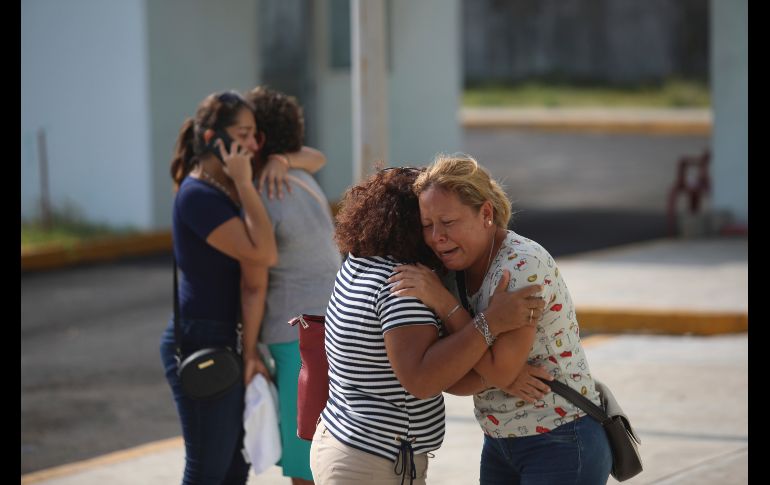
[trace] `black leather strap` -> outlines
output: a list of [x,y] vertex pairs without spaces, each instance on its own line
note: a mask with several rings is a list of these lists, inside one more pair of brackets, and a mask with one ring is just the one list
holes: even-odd
[[603,424],[610,419],[604,410],[583,396],[577,391],[565,384],[556,380],[550,381],[540,378],[539,379],[551,388],[551,390],[569,401],[581,409],[596,420]]
[[[540,378],[538,378],[552,389],[552,391],[560,395],[581,409],[596,420],[603,424],[610,419],[604,410],[564,383],[555,380],[550,381]],[[475,315],[468,302],[464,275],[464,271],[458,271],[455,275],[458,290],[463,307],[474,317]]]
[[181,330],[179,322],[180,308],[178,294],[178,270],[175,255],[173,255],[173,279],[174,311],[173,317],[174,321],[174,329],[177,359],[181,359],[182,355],[181,346]]
[[465,280],[464,271],[457,271],[455,274],[456,282],[461,302],[466,311],[470,314],[472,318],[475,317],[475,313],[472,308],[471,308],[467,298],[467,293],[465,284]]
[[[179,321],[181,317],[180,314],[181,313],[178,294],[178,266],[174,252],[173,257],[173,278],[174,310],[174,330],[176,349],[176,353],[178,362],[180,364],[183,356],[181,346],[182,338],[181,327]],[[240,293],[239,293],[238,316],[238,322],[242,321],[242,309],[240,303]],[[242,349],[239,341],[235,352],[241,355]],[[236,335],[240,330],[242,326],[239,322],[236,326]]]

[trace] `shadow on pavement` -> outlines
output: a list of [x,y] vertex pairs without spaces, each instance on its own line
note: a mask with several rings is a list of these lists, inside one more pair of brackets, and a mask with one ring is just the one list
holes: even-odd
[[521,208],[515,209],[510,228],[523,236],[534,240],[541,244],[552,256],[557,257],[667,237],[666,218],[664,213],[637,211],[619,211],[592,209],[566,210],[549,210]]

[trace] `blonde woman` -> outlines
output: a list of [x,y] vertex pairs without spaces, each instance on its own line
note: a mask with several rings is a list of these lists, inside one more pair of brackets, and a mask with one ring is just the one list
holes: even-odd
[[[394,292],[400,295],[417,297],[437,313],[452,333],[473,314],[486,307],[504,272],[510,271],[509,291],[535,284],[542,284],[546,308],[535,326],[524,326],[499,336],[463,380],[463,392],[473,395],[475,416],[484,434],[480,474],[481,484],[606,484],[613,458],[601,424],[560,396],[552,392],[540,398],[546,386],[530,376],[530,366],[541,366],[554,378],[572,387],[599,406],[599,399],[579,337],[579,328],[572,299],[562,275],[550,254],[538,243],[507,229],[511,211],[510,201],[497,182],[471,156],[440,156],[415,180],[414,191],[418,195],[424,240],[450,272],[442,284],[435,273],[422,266],[408,265],[396,268]],[[513,386],[515,396],[501,390],[510,387],[511,376],[519,376]],[[461,303],[467,301],[467,310]]]

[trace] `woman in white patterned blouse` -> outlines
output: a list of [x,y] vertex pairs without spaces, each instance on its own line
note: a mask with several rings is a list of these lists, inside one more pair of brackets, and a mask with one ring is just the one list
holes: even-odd
[[[450,272],[442,283],[434,273],[423,266],[408,265],[396,267],[394,293],[418,298],[437,313],[450,331],[487,304],[504,271],[510,271],[509,291],[536,284],[542,285],[546,307],[536,326],[526,326],[501,335],[474,367],[452,390],[458,394],[474,394],[474,413],[485,435],[480,474],[482,484],[606,484],[612,462],[611,452],[603,429],[600,424],[556,393],[543,394],[547,386],[531,376],[533,366],[540,366],[556,379],[572,387],[598,405],[599,399],[579,337],[579,329],[569,291],[552,257],[537,243],[506,229],[511,213],[510,202],[501,188],[474,159],[465,155],[451,156],[440,155],[415,182],[414,189],[419,198],[424,240]],[[468,308],[457,307],[464,295]]]

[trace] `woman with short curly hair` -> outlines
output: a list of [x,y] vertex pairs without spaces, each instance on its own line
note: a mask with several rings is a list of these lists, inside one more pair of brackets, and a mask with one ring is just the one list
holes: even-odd
[[290,170],[302,170],[311,174],[318,172],[327,163],[323,153],[313,148],[304,146],[304,120],[303,111],[296,98],[265,86],[257,86],[247,93],[245,97],[251,103],[255,117],[259,122],[260,129],[264,142],[258,155],[255,169],[258,174],[258,189],[262,194],[267,187],[266,195],[268,199],[273,199],[275,195],[281,201],[284,196],[284,184],[288,192],[292,192],[292,185],[288,176]]
[[[287,321],[299,314],[323,314],[342,260],[333,240],[334,228],[328,202],[321,188],[311,174],[323,166],[326,158],[319,151],[303,146],[304,124],[301,108],[295,98],[260,85],[247,94],[265,141],[259,153],[256,168],[263,182],[267,180],[269,191],[261,191],[262,201],[269,215],[275,235],[278,252],[278,262],[270,268],[261,268],[264,303],[258,340],[267,346],[275,364],[274,379],[278,392],[279,427],[282,447],[281,466],[284,476],[291,477],[293,485],[311,484],[312,476],[309,464],[310,443],[297,437],[297,400],[300,359],[298,327],[287,326]],[[274,177],[287,183],[292,189],[283,195],[280,182],[274,187]],[[273,190],[278,190],[279,198],[270,197]]]
[[439,318],[418,299],[391,294],[389,280],[394,274],[394,267],[404,262],[437,263],[419,233],[419,202],[411,188],[421,170],[413,168],[383,169],[346,192],[337,219],[336,242],[347,257],[336,277],[334,288],[326,310],[325,346],[329,364],[329,396],[311,445],[311,467],[316,483],[323,485],[355,483],[401,483],[408,477],[408,483],[425,484],[428,453],[440,447],[443,439],[445,417],[442,391],[465,385],[460,381],[487,350],[489,337],[527,325],[530,313],[541,314],[543,301],[527,298],[539,290],[536,286],[513,293],[497,292],[486,309],[475,320],[467,319],[461,331],[443,337]]
[[418,173],[418,169],[393,169],[391,174],[387,169],[382,176],[376,176],[363,183],[348,189],[337,217],[337,228],[335,234],[335,239],[341,252],[345,254],[350,253],[360,256],[390,255],[396,259],[404,261],[422,262],[436,268],[439,261],[425,244],[421,235],[415,228],[419,227],[419,206],[409,201],[416,201],[410,185],[404,183]]

